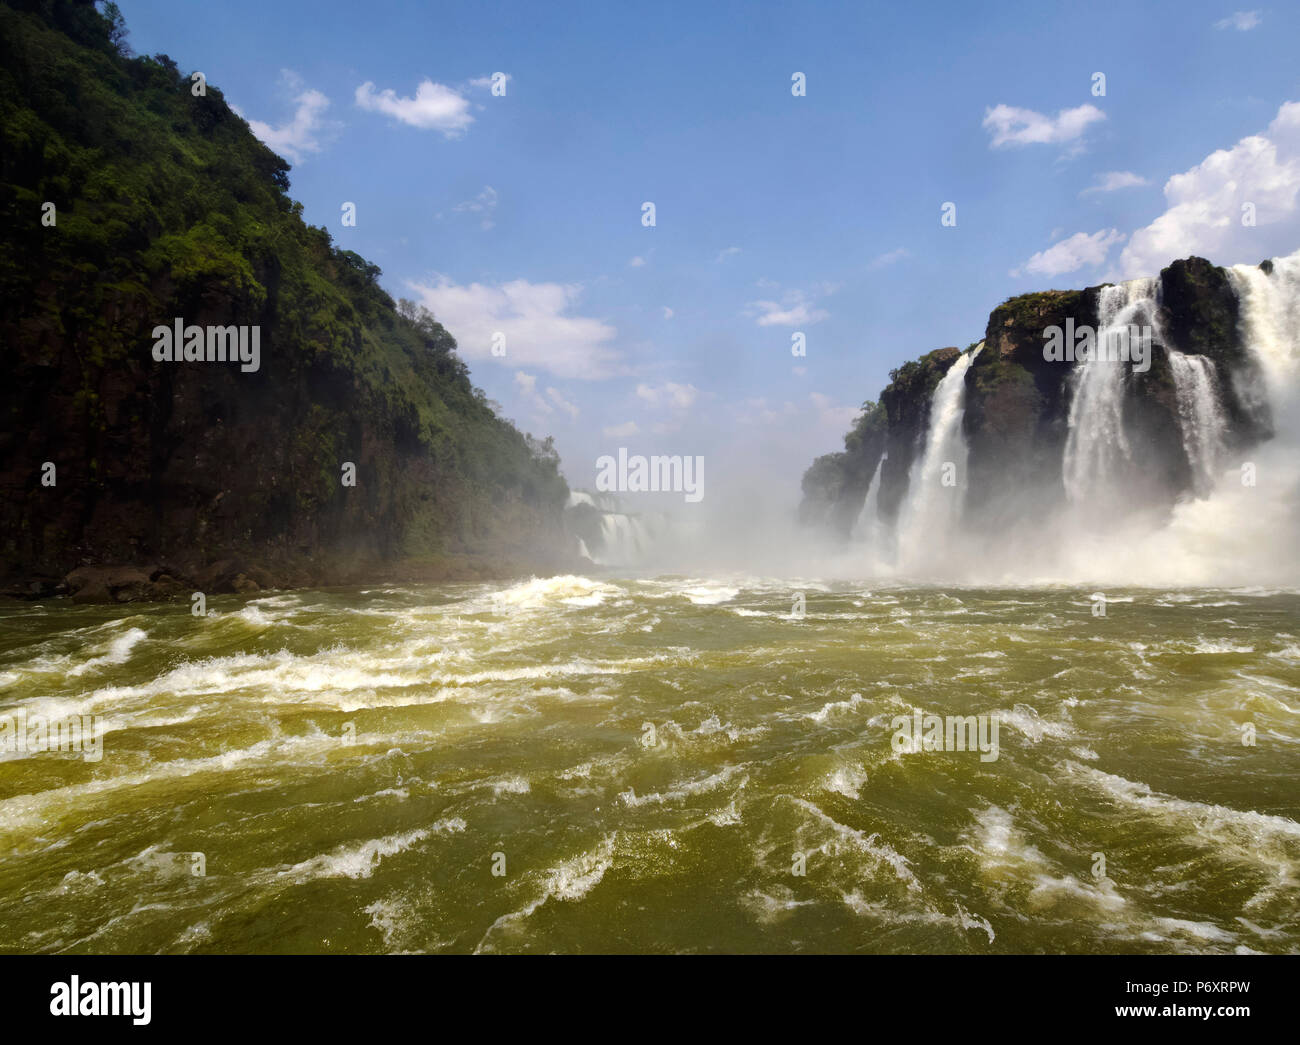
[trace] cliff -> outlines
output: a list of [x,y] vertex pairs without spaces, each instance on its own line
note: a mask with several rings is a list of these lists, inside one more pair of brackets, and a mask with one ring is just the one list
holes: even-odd
[[[1064,496],[1062,466],[1068,431],[1072,376],[1080,362],[1045,358],[1046,331],[1051,327],[1097,328],[1100,286],[1070,291],[1051,290],[1014,297],[993,309],[985,329],[982,348],[966,374],[962,427],[969,449],[964,510],[967,523],[995,532],[1017,516],[1058,505]],[[1191,491],[1192,471],[1180,436],[1178,407],[1167,349],[1202,356],[1214,363],[1232,450],[1251,445],[1271,435],[1267,407],[1255,393],[1257,371],[1238,334],[1238,302],[1225,270],[1195,257],[1173,262],[1159,274],[1159,307],[1148,371],[1131,373],[1126,382],[1123,403],[1124,426],[1143,457],[1142,492],[1152,506],[1168,505]],[[848,537],[863,505],[871,477],[880,463],[878,512],[882,521],[893,524],[906,493],[914,457],[924,443],[933,390],[960,354],[954,347],[935,350],[892,371],[890,384],[879,394],[879,405],[868,403],[841,451],[818,458],[804,475],[800,520],[841,539]]]
[[[117,10],[66,0],[0,4],[0,342],[6,377],[0,396],[0,576],[10,593],[29,596],[80,590],[83,598],[159,597],[194,584],[215,591],[268,585],[338,583],[387,576],[469,576],[545,567],[563,557],[562,511],[568,493],[553,450],[498,418],[434,317],[383,292],[379,269],[301,219],[302,206],[289,198],[288,164],[257,140],[211,82],[202,94],[166,55],[129,57]],[[178,319],[209,331],[232,326],[259,338],[257,363],[156,359],[157,329]]]

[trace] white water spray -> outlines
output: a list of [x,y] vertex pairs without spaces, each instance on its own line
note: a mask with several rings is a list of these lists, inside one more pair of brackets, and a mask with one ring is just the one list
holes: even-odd
[[1227,421],[1221,401],[1215,367],[1211,359],[1198,355],[1186,355],[1173,349],[1166,349],[1174,383],[1182,442],[1192,471],[1193,492],[1199,497],[1207,497],[1215,487],[1224,452]]
[[1106,357],[1104,347],[1127,339],[1130,325],[1141,320],[1155,330],[1160,280],[1149,277],[1101,288],[1098,301],[1098,328],[1092,357],[1081,365],[1074,376],[1062,475],[1068,500],[1077,506],[1119,502],[1118,490],[1129,480],[1132,450],[1124,428],[1123,413],[1127,368],[1122,362]]
[[1087,548],[1088,561],[1077,559],[1073,573],[1125,583],[1197,585],[1216,584],[1290,587],[1300,584],[1300,429],[1296,381],[1300,376],[1300,253],[1274,261],[1272,275],[1250,265],[1237,265],[1227,271],[1240,305],[1239,333],[1262,378],[1259,395],[1270,406],[1275,436],[1245,452],[1243,460],[1227,461],[1210,495],[1178,504],[1163,527],[1110,542],[1104,549]]
[[904,571],[926,573],[951,561],[958,534],[965,491],[968,450],[963,430],[966,373],[983,346],[982,342],[971,352],[962,354],[943,377],[933,393],[924,450],[912,466],[905,504],[899,515],[899,565]]

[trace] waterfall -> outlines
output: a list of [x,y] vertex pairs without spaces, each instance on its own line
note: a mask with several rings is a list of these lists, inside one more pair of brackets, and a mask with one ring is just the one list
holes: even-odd
[[1215,367],[1210,359],[1198,355],[1188,356],[1171,348],[1166,350],[1174,382],[1179,421],[1183,444],[1192,472],[1193,489],[1197,497],[1207,497],[1214,488],[1224,451],[1227,422],[1220,398]]
[[962,427],[965,402],[965,378],[970,366],[983,347],[982,341],[972,352],[961,354],[940,381],[932,396],[924,449],[912,466],[905,505],[899,515],[899,563],[906,570],[922,570],[932,567],[945,558],[960,521],[966,481],[967,447]]
[[639,518],[623,513],[605,513],[601,519],[601,549],[593,559],[598,565],[613,566],[629,566],[640,562],[645,556],[649,543],[649,534]]
[[1252,265],[1238,265],[1227,270],[1239,303],[1239,333],[1262,378],[1254,394],[1270,406],[1275,436],[1247,450],[1241,461],[1229,462],[1209,495],[1177,504],[1167,525],[1134,542],[1129,549],[1111,548],[1111,557],[1093,563],[1108,574],[1139,583],[1300,585],[1300,561],[1295,550],[1300,546],[1300,426],[1297,414],[1297,381],[1300,377],[1300,252],[1288,258],[1275,259],[1271,275]]
[[1098,301],[1098,328],[1091,357],[1074,374],[1063,468],[1063,477],[1068,500],[1075,505],[1113,504],[1123,496],[1116,494],[1129,476],[1132,451],[1124,429],[1123,416],[1127,365],[1107,353],[1108,347],[1126,344],[1130,325],[1142,319],[1154,332],[1158,305],[1159,279],[1148,278],[1102,287]]
[[853,526],[851,536],[855,542],[875,543],[879,535],[880,525],[878,513],[879,481],[884,459],[883,453],[878,459],[869,484],[863,506]]
[[667,529],[667,520],[656,513],[631,513],[625,510],[618,497],[609,493],[571,490],[566,511],[566,525],[573,538],[577,554],[597,565],[609,567],[630,567],[643,565]]
[[1240,333],[1263,375],[1266,395],[1284,427],[1295,433],[1293,421],[1297,377],[1300,370],[1300,346],[1296,343],[1300,332],[1300,251],[1290,256],[1273,260],[1273,273],[1267,274],[1256,266],[1238,265],[1228,269],[1229,278],[1237,294],[1240,306]]

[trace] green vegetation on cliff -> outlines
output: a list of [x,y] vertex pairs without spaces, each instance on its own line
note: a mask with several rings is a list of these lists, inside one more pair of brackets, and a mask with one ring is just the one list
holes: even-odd
[[[963,430],[969,449],[964,509],[968,523],[998,531],[1024,512],[1049,510],[1062,494],[1062,459],[1067,439],[1074,362],[1048,359],[1043,350],[1049,328],[1096,328],[1101,286],[1078,290],[1048,290],[1011,297],[991,311],[985,330],[984,347],[966,373]],[[1125,423],[1144,458],[1147,493],[1152,503],[1167,505],[1186,493],[1192,476],[1181,438],[1169,349],[1207,358],[1213,365],[1228,422],[1227,439],[1242,447],[1270,436],[1268,410],[1251,394],[1256,368],[1238,333],[1239,306],[1226,270],[1196,256],[1173,262],[1160,273],[1159,308],[1149,371],[1132,373],[1125,390]],[[881,458],[878,510],[881,520],[892,522],[906,493],[912,462],[924,439],[933,392],[959,351],[944,347],[896,367],[880,394],[881,430],[868,439],[858,436],[861,420],[846,440],[846,451],[817,458],[803,476],[800,519],[848,537],[865,500],[866,484]]]
[[[566,487],[549,443],[537,443],[497,416],[456,353],[454,339],[425,311],[393,300],[377,283],[381,271],[304,221],[288,194],[288,165],[258,140],[210,82],[202,95],[167,55],[130,57],[117,9],[68,0],[0,3],[0,329],[6,368],[0,455],[2,573],[59,575],[84,562],[169,562],[193,566],[234,555],[287,571],[311,562],[308,579],[330,579],[326,560],[477,555],[534,559],[556,550]],[[154,361],[151,330],[177,317],[189,324],[260,326],[261,366],[255,373],[222,363]],[[356,464],[356,487],[340,482],[344,463]],[[46,461],[57,466],[56,485],[41,484]]]

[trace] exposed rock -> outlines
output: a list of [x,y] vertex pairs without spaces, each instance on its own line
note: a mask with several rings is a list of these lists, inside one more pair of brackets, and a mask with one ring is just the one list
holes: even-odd
[[[966,517],[970,525],[998,532],[1018,515],[1049,508],[1064,496],[1061,469],[1067,435],[1073,361],[1045,359],[1046,331],[1051,327],[1097,327],[1099,287],[1070,291],[1051,290],[1013,297],[992,311],[985,330],[984,347],[967,371],[963,429],[969,448]],[[1150,370],[1131,374],[1124,405],[1126,431],[1141,452],[1145,494],[1153,506],[1168,505],[1188,490],[1192,477],[1181,437],[1174,383],[1166,347],[1204,356],[1214,363],[1229,420],[1230,439],[1246,446],[1270,435],[1269,419],[1250,392],[1256,375],[1238,329],[1239,305],[1226,271],[1198,257],[1174,262],[1161,273],[1162,310],[1158,323],[1168,344],[1154,341]],[[880,394],[884,431],[878,439],[858,436],[861,420],[850,435],[858,438],[842,452],[819,457],[804,475],[800,519],[846,537],[863,503],[866,483],[883,449],[879,509],[881,520],[893,521],[906,494],[912,462],[923,441],[933,391],[959,352],[945,347],[893,370],[890,383]]]
[[130,602],[146,600],[152,597],[152,583],[148,572],[135,566],[81,566],[68,574],[64,580],[74,602],[82,603],[97,603]]

